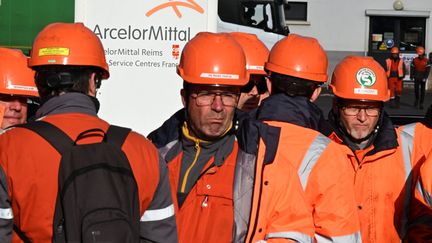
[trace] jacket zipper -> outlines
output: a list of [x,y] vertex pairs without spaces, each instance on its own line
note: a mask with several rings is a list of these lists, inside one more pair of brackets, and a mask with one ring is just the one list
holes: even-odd
[[194,159],[193,161],[186,171],[182,181],[182,184],[180,192],[183,193],[185,192],[187,180],[190,172],[193,167],[196,163],[198,159],[200,152],[201,149],[199,145],[199,140],[196,140],[195,143],[196,154]]

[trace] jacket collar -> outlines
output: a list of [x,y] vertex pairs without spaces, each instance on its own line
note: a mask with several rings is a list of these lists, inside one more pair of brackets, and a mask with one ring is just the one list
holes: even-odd
[[282,93],[278,94],[272,95],[264,100],[263,101],[257,112],[257,119],[263,121],[268,120],[285,122],[315,130],[325,135],[329,135],[331,132],[331,128],[328,124],[322,112],[314,103],[310,102],[308,98],[300,96],[292,97]]
[[92,116],[96,116],[99,108],[99,104],[98,100],[94,97],[89,96],[81,93],[75,92],[71,92],[56,96],[55,96],[46,101],[37,111],[35,117],[37,119],[47,115],[61,114],[68,113],[80,113],[87,114]]

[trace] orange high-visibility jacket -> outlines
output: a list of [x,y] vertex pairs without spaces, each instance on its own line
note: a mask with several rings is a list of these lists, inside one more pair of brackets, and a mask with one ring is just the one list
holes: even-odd
[[414,170],[412,175],[416,183],[412,185],[413,189],[413,197],[411,201],[409,222],[406,240],[409,242],[427,242],[432,240],[432,200],[431,196],[432,182],[432,134],[432,129],[425,123],[413,123],[398,128],[414,137],[414,143],[411,150],[412,152],[412,160],[416,162],[416,167],[420,167],[420,171]]
[[[52,242],[53,221],[58,185],[58,175],[60,155],[48,142],[34,132],[23,128],[12,128],[0,136],[0,163],[7,177],[8,190],[14,217],[14,222],[26,235],[33,242]],[[171,201],[171,196],[168,181],[166,181],[166,189],[159,186],[164,180],[160,178],[161,168],[166,172],[166,166],[160,163],[157,149],[146,139],[138,133],[131,132],[126,139],[122,147],[129,161],[137,183],[140,205],[141,223],[141,236],[156,241],[166,240],[171,241],[174,237],[177,242],[174,214],[174,207]],[[109,124],[95,116],[79,113],[66,113],[46,116],[42,119],[58,127],[74,140],[82,132],[89,129],[98,128],[106,131]],[[99,142],[100,137],[84,139],[83,143]],[[15,233],[12,242],[22,242]]]
[[[398,78],[400,79],[404,77],[404,69],[403,64],[404,66],[404,61],[402,59],[398,59],[398,63],[397,68]],[[390,58],[387,58],[386,61],[386,73],[388,78],[389,78],[392,70],[392,64],[396,61]]]
[[323,239],[334,241],[342,240],[348,242],[359,242],[361,238],[360,233],[360,226],[354,194],[354,189],[349,172],[348,162],[341,146],[320,133],[311,129],[284,122],[268,121],[269,125],[281,128],[281,136],[278,147],[280,152],[296,169],[299,176],[313,215],[315,230],[315,236],[319,243]]
[[[222,164],[214,165],[214,156],[210,159],[201,171],[200,175],[180,208],[176,205],[176,215],[178,224],[179,242],[244,242],[248,231],[255,236],[249,238],[246,242],[255,242],[260,239],[269,242],[282,240],[286,241],[311,242],[313,234],[313,226],[311,214],[306,203],[296,172],[289,163],[283,163],[277,162],[264,165],[262,160],[254,154],[247,153],[238,147],[237,140],[232,145],[231,151]],[[167,159],[170,175],[170,181],[174,197],[176,197],[180,182],[179,177],[185,143],[178,131],[178,126],[183,123],[183,117],[171,124],[170,120],[179,119],[173,116],[162,127],[148,136],[157,146],[163,158]],[[175,204],[178,198],[174,198]]]
[[352,181],[349,175],[348,161],[340,146],[323,135],[319,131],[325,132],[327,124],[321,111],[305,97],[293,97],[283,94],[275,94],[266,99],[258,109],[256,117],[259,121],[281,130],[280,137],[275,147],[283,160],[290,163],[297,171],[301,181],[302,187],[305,192],[309,207],[312,213],[315,229],[315,237],[318,242],[336,242],[340,241],[357,242],[361,241],[359,222]]
[[[365,149],[353,152],[347,145],[345,148],[346,154],[351,162],[351,170],[350,175],[354,183],[356,198],[360,219],[361,231],[363,242],[400,242],[405,236],[407,232],[409,212],[409,205],[412,193],[411,187],[413,180],[411,173],[415,167],[415,162],[411,160],[411,149],[413,142],[412,136],[404,131],[394,129],[388,118],[384,116],[381,126],[372,145]],[[333,133],[330,137],[337,142],[342,143],[342,138]]]
[[[309,209],[312,213],[314,224],[315,239],[319,242],[360,242],[360,229],[358,216],[356,207],[352,182],[348,174],[347,161],[339,145],[333,142],[325,136],[314,130],[284,122],[270,121],[265,121],[266,124],[280,129],[280,135],[277,146],[277,151],[273,163],[264,168],[264,175],[262,180],[267,181],[268,187],[277,183],[277,179],[271,174],[266,175],[266,171],[278,170],[288,162],[295,168],[299,176],[303,190],[305,191]],[[265,229],[265,218],[257,218],[263,221],[261,228],[259,220],[254,235],[250,235],[253,241],[266,239],[267,235],[260,233],[259,229]],[[264,143],[261,141],[258,154],[258,161],[264,160],[265,147]],[[257,162],[258,166],[266,162]],[[269,235],[276,232],[268,232]],[[291,235],[287,232],[287,238]],[[250,221],[251,225],[255,222]]]

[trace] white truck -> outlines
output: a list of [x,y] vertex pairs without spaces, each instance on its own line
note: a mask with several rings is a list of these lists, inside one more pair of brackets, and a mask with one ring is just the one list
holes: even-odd
[[284,9],[285,1],[279,0],[264,1],[252,0],[131,0],[125,1],[87,0],[75,0],[75,22],[82,22],[93,31],[102,41],[112,77],[105,81],[97,94],[101,104],[100,116],[115,124],[127,126],[145,135],[158,127],[171,115],[177,110],[182,107],[180,95],[182,80],[176,75],[176,68],[184,45],[200,31],[222,32],[239,31],[254,33],[270,47],[279,39],[288,34],[288,29],[285,25]]

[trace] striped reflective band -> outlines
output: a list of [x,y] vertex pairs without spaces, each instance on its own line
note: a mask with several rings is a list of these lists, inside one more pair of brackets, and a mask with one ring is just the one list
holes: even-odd
[[403,127],[400,134],[401,136],[401,145],[405,172],[405,181],[406,179],[405,188],[404,207],[401,222],[401,238],[403,238],[407,231],[407,227],[409,210],[409,206],[412,193],[411,191],[412,181],[412,175],[411,173],[412,169],[411,156],[413,144],[413,139],[415,128],[415,123],[409,124]]
[[166,159],[166,156],[171,149],[179,142],[179,140],[176,140],[172,141],[167,144],[163,147],[158,149],[159,153],[163,159]]
[[10,220],[8,219],[13,219],[13,213],[11,208],[0,208],[0,219],[5,219]]
[[317,243],[348,243],[346,242],[355,243],[361,243],[362,241],[360,232],[357,232],[349,235],[333,237],[323,236],[319,234],[317,234],[315,235],[315,239]]
[[425,189],[423,184],[421,182],[421,176],[417,184],[417,187],[421,189],[417,189],[421,195],[422,198],[424,198],[425,202],[430,206],[432,207],[432,198],[430,193]]
[[432,197],[429,193],[425,192],[425,199],[426,201],[429,205],[430,206],[432,207]]
[[174,215],[174,206],[172,203],[171,205],[167,207],[162,209],[146,210],[140,220],[142,222],[157,221],[161,220],[166,219]]
[[298,170],[298,174],[300,178],[303,189],[304,190],[306,189],[308,178],[314,166],[320,157],[322,153],[330,142],[331,140],[323,135],[322,134],[318,134],[318,135],[312,143],[309,148],[305,155],[301,164]]
[[294,240],[298,242],[311,243],[313,242],[313,238],[305,234],[304,234],[297,232],[275,232],[273,233],[269,233],[266,235],[265,240],[278,238]]

